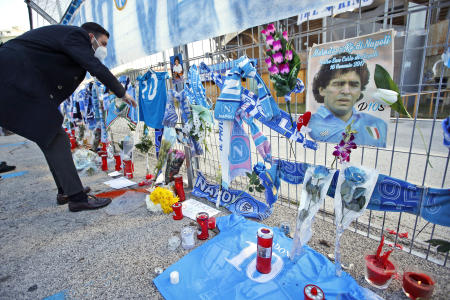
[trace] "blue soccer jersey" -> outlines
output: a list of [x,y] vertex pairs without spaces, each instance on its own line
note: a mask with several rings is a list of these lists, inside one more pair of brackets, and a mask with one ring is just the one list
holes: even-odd
[[308,126],[312,130],[309,134],[314,140],[318,141],[335,143],[339,143],[343,137],[342,135],[345,131],[346,126],[352,123],[352,128],[357,131],[354,142],[358,145],[366,145],[380,147],[386,147],[387,125],[385,121],[381,119],[366,113],[358,112],[354,109],[352,116],[347,122],[345,122],[333,115],[333,113],[324,106],[321,106],[311,117]]
[[[368,291],[360,287],[352,277],[344,272],[340,278],[335,275],[335,265],[325,257],[307,246],[304,247],[305,253],[293,262],[287,257],[292,245],[292,240],[284,235],[278,228],[274,228],[274,237],[272,255],[272,271],[268,274],[261,274],[256,270],[257,230],[265,225],[248,220],[241,216],[231,215],[217,218],[217,225],[221,233],[197,248],[168,268],[153,281],[165,299],[273,299],[277,300],[286,299],[303,299],[303,289],[308,284],[314,284],[318,286],[324,291],[326,299],[365,299],[365,295]],[[180,280],[177,285],[171,285],[170,280],[171,271],[178,271]]]
[[163,128],[163,120],[167,98],[166,85],[166,80],[168,76],[167,72],[156,72],[150,71],[136,79],[139,81],[139,117],[140,121],[144,121],[149,127],[157,129]]

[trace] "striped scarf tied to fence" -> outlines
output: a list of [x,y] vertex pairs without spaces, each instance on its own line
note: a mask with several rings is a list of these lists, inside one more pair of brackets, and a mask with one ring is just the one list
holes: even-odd
[[217,100],[214,112],[214,116],[217,120],[226,121],[233,121],[241,102],[241,78],[254,78],[256,74],[256,70],[251,61],[245,56],[243,56],[237,60],[236,64],[226,75],[221,93]]

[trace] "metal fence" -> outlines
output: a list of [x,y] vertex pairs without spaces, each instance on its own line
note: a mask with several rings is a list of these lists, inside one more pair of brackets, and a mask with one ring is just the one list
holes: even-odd
[[[422,186],[444,188],[450,187],[450,179],[447,175],[450,153],[442,143],[441,117],[449,115],[450,107],[446,84],[450,72],[443,67],[438,67],[436,77],[430,75],[432,66],[444,49],[448,49],[449,35],[449,1],[391,1],[374,1],[374,5],[336,16],[315,20],[307,20],[298,26],[296,17],[277,21],[275,26],[284,26],[294,40],[294,45],[302,60],[302,79],[307,84],[308,51],[312,45],[364,35],[392,27],[396,32],[394,46],[394,80],[398,83],[409,111],[414,113],[413,119],[402,118],[396,113],[392,113],[386,148],[362,146],[352,153],[351,162],[376,169],[381,173]],[[129,75],[132,80],[149,68],[135,70],[135,65],[145,65],[156,70],[170,70],[169,57],[175,53],[183,53],[184,70],[188,70],[189,66],[203,62],[209,65],[229,61],[244,55],[258,60],[258,72],[267,78],[267,69],[263,62],[264,45],[260,33],[264,24],[241,32],[188,44],[147,57],[134,64],[128,64],[115,71]],[[384,233],[390,243],[403,245],[403,250],[442,265],[447,265],[448,254],[439,253],[425,241],[432,238],[449,239],[450,228],[432,224],[418,216],[407,213],[383,212],[369,210],[352,224],[350,230],[378,240]],[[334,158],[331,154],[334,144],[322,143],[316,152],[296,144],[291,154],[286,138],[262,125],[262,130],[271,143],[273,157],[290,161],[311,163],[330,167]],[[216,128],[207,138],[208,151],[193,160],[194,177],[199,171],[214,182],[220,167],[218,141],[218,129]],[[279,193],[279,199],[275,206],[281,205],[289,207],[296,211],[300,198],[302,185],[292,185],[282,182]],[[333,222],[334,216],[333,199],[327,198],[317,217]],[[294,115],[305,112],[304,95],[296,95],[292,100]],[[204,81],[207,95],[214,102],[220,91],[211,81]],[[232,184],[232,188],[245,189],[248,178],[239,177]],[[124,135],[128,127],[119,122],[113,128],[115,135]],[[408,238],[387,234],[388,229],[410,233]],[[252,164],[262,161],[252,144]],[[416,129],[416,125],[420,125],[425,137],[426,150]],[[250,79],[244,83],[245,88],[252,89],[252,83]],[[142,134],[142,124],[138,125],[136,139]],[[263,199],[263,194],[253,193],[256,198]],[[283,108],[282,100],[275,98]],[[411,96],[415,101],[408,101]],[[190,182],[196,178],[189,177]],[[272,84],[267,80],[269,88]],[[432,167],[427,164],[428,159]]]

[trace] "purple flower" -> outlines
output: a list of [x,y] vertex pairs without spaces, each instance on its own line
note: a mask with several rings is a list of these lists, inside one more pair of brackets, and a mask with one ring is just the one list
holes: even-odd
[[283,31],[282,35],[285,40],[287,41],[288,39],[288,32],[287,31]]
[[293,53],[292,50],[287,50],[285,55],[285,59],[288,61],[291,61],[293,57]]
[[262,34],[266,36],[267,35],[269,34],[266,29],[263,29],[261,32]]
[[279,72],[279,70],[276,65],[273,65],[268,69],[271,74],[278,74]]
[[267,35],[266,38],[266,45],[268,46],[272,46],[273,42],[274,44],[274,39],[271,35]]
[[280,65],[280,73],[283,74],[288,74],[290,72],[289,65],[287,64],[284,64]]
[[274,51],[278,51],[282,48],[281,41],[279,40],[275,41],[273,43],[273,49]]
[[281,52],[278,52],[274,54],[273,55],[272,57],[274,62],[278,64],[282,63],[283,61],[283,56]]
[[271,34],[273,34],[275,32],[275,28],[273,24],[269,24],[266,29],[267,32]]
[[267,65],[269,69],[272,65],[272,62],[270,57],[266,57],[268,58],[265,58],[265,62]]
[[341,163],[345,161],[349,163],[350,159],[351,150],[357,148],[357,146],[353,141],[355,138],[352,132],[348,135],[344,133],[343,135],[343,139],[341,140],[339,144],[334,147],[335,149],[332,154],[338,159],[339,159]]

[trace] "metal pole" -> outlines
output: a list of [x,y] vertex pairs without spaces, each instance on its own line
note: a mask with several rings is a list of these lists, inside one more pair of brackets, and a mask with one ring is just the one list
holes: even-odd
[[25,3],[27,4],[28,14],[29,16],[30,30],[34,29],[33,28],[32,12],[32,9],[29,3],[30,2],[29,0],[25,0]]

